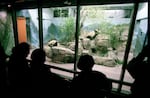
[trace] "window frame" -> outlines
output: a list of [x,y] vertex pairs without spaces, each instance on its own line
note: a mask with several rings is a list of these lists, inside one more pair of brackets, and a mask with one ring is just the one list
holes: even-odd
[[[123,81],[125,74],[126,67],[125,67],[127,64],[128,56],[130,49],[133,33],[134,28],[135,24],[136,15],[137,15],[138,6],[139,2],[137,3],[138,2],[134,3],[134,10],[132,16],[131,22],[130,25],[128,38],[126,47],[125,52],[124,58],[123,61],[124,61],[123,64],[120,76],[120,79],[119,80],[111,79],[110,80],[115,83],[118,83],[119,85],[119,87],[117,89],[118,92],[122,92],[121,91],[123,85],[131,86],[131,83],[125,82]],[[78,57],[77,55],[78,53],[78,43],[80,28],[80,6],[85,5],[90,5],[89,3],[85,4],[78,1],[80,0],[77,0],[77,5],[76,3],[77,8],[76,25],[75,40],[76,38],[75,43],[75,58],[74,67],[73,71],[57,67],[51,65],[50,67],[56,69],[72,73],[73,73],[75,77],[77,73],[78,74],[76,65]],[[43,29],[42,12],[42,8],[45,8],[41,6],[36,7],[38,8],[38,17],[39,25],[38,23],[39,27],[39,42],[40,48],[44,49],[43,48]],[[17,22],[16,21],[16,11],[14,7],[12,7],[12,17],[13,25],[14,33],[15,41],[15,45],[19,44],[18,43],[17,24],[16,26]],[[48,6],[54,7],[50,5],[45,7],[46,8],[50,7]],[[102,4],[98,4],[96,5],[100,5]],[[132,3],[134,2],[129,2]],[[111,4],[110,2],[109,4]],[[114,4],[113,2],[112,4]]]

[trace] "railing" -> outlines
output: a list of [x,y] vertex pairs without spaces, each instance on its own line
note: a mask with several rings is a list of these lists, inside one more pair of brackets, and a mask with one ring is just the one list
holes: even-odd
[[[75,71],[63,68],[58,67],[53,65],[47,64],[44,65],[48,65],[50,69],[54,69],[66,72],[74,74],[78,74],[80,72],[76,71]],[[131,83],[126,82],[118,80],[116,80],[111,78],[107,78],[113,83],[121,84],[119,83],[121,83],[126,86],[130,86],[133,84]],[[113,91],[110,93],[115,94],[123,94],[121,92]],[[62,75],[63,76],[68,80],[70,80],[71,81],[73,77],[69,77]],[[29,62],[30,64],[30,60],[28,60]],[[58,74],[61,75],[61,73]]]

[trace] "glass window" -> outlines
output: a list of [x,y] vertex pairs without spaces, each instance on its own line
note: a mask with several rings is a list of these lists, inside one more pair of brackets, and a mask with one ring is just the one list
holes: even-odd
[[[133,8],[133,4],[114,4],[110,5],[100,5],[80,6],[80,22],[78,45],[78,56],[85,54],[89,54],[93,56],[96,64],[95,63],[94,70],[102,72],[109,78],[120,81],[120,77],[122,70],[123,61],[128,37],[130,24]],[[46,52],[47,57],[46,59],[46,63],[56,67],[63,68],[67,70],[74,70],[75,50],[75,42],[77,39],[75,38],[76,28],[76,22],[77,10],[75,6],[70,6],[68,7],[42,8],[42,12],[43,34],[43,47]],[[24,10],[17,11],[17,20],[19,42],[26,41],[31,44],[32,48],[31,50],[35,49],[35,48],[39,47],[39,30],[38,9],[28,9]],[[130,51],[128,61],[132,59],[133,57],[137,55],[142,48],[147,30],[147,20],[145,12],[144,15],[140,14],[147,5],[145,3],[141,3],[139,7],[134,30],[134,34]],[[72,78],[74,74],[69,72],[52,69],[52,72],[68,77]],[[134,80],[126,70],[123,82],[127,82],[132,83]],[[123,85],[122,90],[130,90],[130,86]],[[25,38],[22,38],[22,34],[19,35],[22,31],[23,25],[25,30],[24,35]],[[118,88],[118,83],[113,83],[113,88]],[[20,31],[19,30],[20,27]]]
[[24,42],[28,42],[31,46],[31,53],[35,48],[39,48],[39,29],[38,14],[38,10],[36,9],[25,9],[21,10],[17,10],[16,12],[17,16],[16,14],[17,21],[18,37],[19,43]]
[[[47,8],[43,8],[42,10],[42,14],[43,20],[42,18],[43,24],[43,38],[44,46],[43,46],[46,52],[47,56],[47,62],[45,63],[50,64],[59,67],[71,70],[73,69],[74,62],[75,48],[75,41],[76,17],[74,17],[74,15],[76,11],[76,7],[72,6],[73,7],[65,7]],[[62,75],[73,77],[73,73],[68,73],[60,71],[54,70],[52,68],[52,71]]]
[[147,36],[148,20],[148,3],[140,3],[139,6],[136,18],[134,31],[133,36],[131,48],[133,49],[133,53],[134,57],[137,56],[142,49],[144,44],[146,44],[147,37],[146,34]]
[[[81,6],[80,15],[80,23],[81,23],[79,39],[79,46],[81,43],[82,50],[82,54],[89,54],[93,56],[96,64],[95,65],[94,70],[96,70],[102,72],[107,75],[107,77],[112,79],[119,80],[120,80],[120,78],[124,56],[127,41],[128,37],[129,29],[131,18],[131,13],[133,9],[133,4],[113,4],[111,5],[107,5],[87,6]],[[128,83],[133,81],[130,75],[126,73],[125,79]],[[113,84],[113,88],[118,88],[118,86]],[[133,54],[129,55],[130,58],[134,57],[133,56]]]
[[[129,54],[128,62],[134,57],[135,57],[140,53],[143,48],[143,46],[147,44],[148,39],[147,32],[148,28],[147,30],[148,26],[148,3],[144,2],[145,3],[140,3],[138,9],[138,11],[136,17],[134,30],[132,40],[130,52]],[[124,81],[127,82],[133,83],[134,79],[132,78],[128,72],[129,71],[126,71]],[[132,53],[132,56],[129,56],[131,55]],[[126,77],[129,76],[131,77]],[[131,81],[128,81],[129,80]]]
[[0,9],[0,42],[4,49],[6,54],[9,55],[11,54],[11,51],[12,47],[15,45],[14,42],[15,44],[14,39],[13,26],[11,13],[9,11]]

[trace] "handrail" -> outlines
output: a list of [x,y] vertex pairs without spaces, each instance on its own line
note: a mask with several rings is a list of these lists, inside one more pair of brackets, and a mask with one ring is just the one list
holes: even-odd
[[80,73],[72,70],[71,70],[58,67],[51,65],[45,64],[47,65],[51,68],[52,68],[64,71],[71,73],[79,74],[77,73]]
[[[75,71],[63,68],[58,67],[53,65],[48,64],[44,64],[46,65],[50,66],[48,67],[51,68],[63,71],[75,74],[78,74],[80,72],[76,71]],[[121,81],[110,78],[108,78],[111,82],[118,83],[122,83],[124,85],[131,86],[132,84],[133,83],[123,82],[125,81],[121,82]],[[31,60],[27,60],[30,62],[31,62]]]

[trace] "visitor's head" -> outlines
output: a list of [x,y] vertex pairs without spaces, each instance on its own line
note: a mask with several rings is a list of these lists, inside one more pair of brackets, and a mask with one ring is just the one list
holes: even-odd
[[92,56],[88,55],[82,55],[82,57],[81,55],[77,64],[77,66],[80,70],[87,71],[92,70],[93,67],[95,63],[94,64],[94,60]]
[[28,56],[30,49],[30,45],[28,43],[24,42],[20,43],[14,47],[13,46],[12,53],[17,56],[22,58],[26,58]]
[[31,57],[32,61],[39,63],[44,63],[45,61],[45,59],[46,55],[44,50],[42,49],[36,49],[32,52]]

